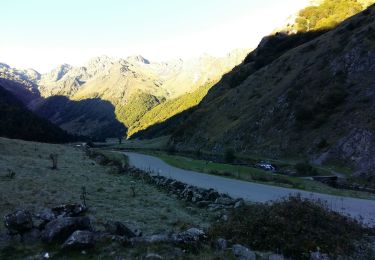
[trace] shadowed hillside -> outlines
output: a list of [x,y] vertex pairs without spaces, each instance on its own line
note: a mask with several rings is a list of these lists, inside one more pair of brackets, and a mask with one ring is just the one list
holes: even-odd
[[[215,152],[223,152],[228,146],[245,153],[259,153],[273,157],[286,156],[307,157],[317,163],[334,163],[354,167],[358,173],[369,174],[375,167],[372,158],[375,152],[372,148],[375,144],[374,133],[374,98],[372,86],[374,81],[375,70],[373,62],[375,53],[375,6],[344,22],[334,30],[321,34],[317,31],[315,37],[306,37],[307,41],[298,41],[299,44],[291,44],[271,59],[266,57],[266,62],[259,68],[255,64],[270,39],[263,42],[253,54],[254,58],[248,57],[245,63],[238,66],[213,88],[191,116],[174,132],[173,139],[180,149],[209,149]],[[275,50],[287,40],[303,36],[294,36],[276,35],[270,40],[280,42],[269,46]]]
[[54,96],[44,100],[39,104],[34,107],[34,111],[39,115],[49,120],[69,132],[74,134],[101,139],[111,137],[123,137],[126,133],[126,127],[116,119],[114,106],[110,102],[102,100],[98,98],[87,99],[78,101],[73,101],[64,96]]
[[75,140],[75,138],[51,123],[50,122],[35,115],[30,111],[18,100],[14,96],[14,95],[0,86],[0,136],[4,137],[43,142],[61,143]]

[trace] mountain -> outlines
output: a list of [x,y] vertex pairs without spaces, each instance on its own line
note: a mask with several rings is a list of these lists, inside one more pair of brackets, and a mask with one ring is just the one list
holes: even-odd
[[75,140],[75,138],[51,123],[47,120],[39,117],[35,115],[24,106],[22,102],[17,99],[11,92],[0,86],[0,136],[4,137],[35,141],[57,143],[67,142]]
[[220,82],[211,88],[207,95],[188,117],[173,130],[172,142],[179,150],[209,150],[213,152],[222,152],[229,147],[246,154],[259,154],[272,157],[304,158],[319,164],[333,164],[347,166],[353,168],[357,174],[373,174],[375,170],[375,105],[374,83],[375,79],[375,5],[345,21],[330,31],[315,31],[289,35],[281,33],[264,39],[256,50],[249,55],[243,63],[224,76]]
[[[185,95],[199,91],[204,92],[208,85],[219,80],[223,74],[229,71],[236,65],[243,61],[249,50],[236,50],[224,57],[218,58],[207,55],[198,58],[184,61],[180,59],[167,62],[152,62],[141,56],[132,56],[125,59],[115,59],[103,56],[92,59],[82,67],[76,67],[66,64],[61,65],[50,72],[45,74],[40,74],[36,72],[19,70],[3,65],[3,72],[0,76],[0,80],[14,82],[22,86],[20,89],[26,93],[20,93],[8,82],[8,89],[18,96],[26,96],[30,99],[22,99],[28,107],[38,114],[57,124],[70,133],[104,138],[125,135],[126,128],[133,129],[128,133],[132,134],[156,122],[153,118],[140,120],[146,113],[156,107]],[[98,104],[80,102],[94,99],[105,106],[111,104],[113,109],[108,108],[92,110]],[[178,112],[171,111],[165,118],[170,118]],[[73,109],[67,108],[77,103],[81,105]],[[63,106],[61,97],[56,100],[55,96],[65,97]],[[94,110],[97,119],[92,118]],[[110,131],[111,125],[114,130]],[[188,109],[189,105],[183,108]],[[118,123],[122,124],[121,128]]]

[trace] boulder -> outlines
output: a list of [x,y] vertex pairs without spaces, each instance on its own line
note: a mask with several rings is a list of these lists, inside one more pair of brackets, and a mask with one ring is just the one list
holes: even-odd
[[316,251],[318,252],[311,252],[310,255],[310,259],[313,260],[330,260],[329,256],[326,254],[320,253],[322,252]]
[[124,236],[128,238],[132,238],[137,236],[136,234],[122,223],[117,221],[108,221],[104,224],[105,230],[105,231],[111,234],[120,236]]
[[39,213],[35,216],[39,219],[47,222],[54,220],[56,218],[55,214],[51,209],[47,208],[45,209],[44,209]]
[[33,228],[33,224],[32,217],[31,213],[25,210],[19,210],[4,217],[4,223],[6,228],[13,234],[21,234],[26,232],[32,229]]
[[246,247],[243,246],[239,244],[236,244],[232,246],[233,255],[237,258],[235,259],[244,260],[256,260],[256,256],[255,253]]
[[219,196],[220,198],[220,194],[216,191],[212,189],[210,189],[207,194],[205,200],[211,201],[215,201]]
[[283,255],[275,254],[273,254],[269,256],[268,259],[269,260],[284,260],[284,259]]
[[233,205],[235,202],[234,200],[228,197],[219,197],[215,200],[215,204],[219,204],[227,206]]
[[74,217],[81,216],[87,209],[87,207],[82,204],[78,203],[74,203],[72,204],[65,204],[52,208],[52,211],[56,217]]
[[156,234],[154,235],[142,237],[135,237],[130,239],[130,241],[133,246],[137,244],[142,244],[163,243],[168,243],[173,242],[172,238],[170,236],[163,234]]
[[174,241],[175,242],[184,244],[188,243],[197,242],[205,238],[205,234],[204,231],[197,228],[191,228],[186,231],[176,234],[175,233],[172,237]]
[[90,219],[87,217],[66,217],[64,218],[59,218],[49,222],[45,227],[45,228],[42,232],[42,240],[47,243],[59,242],[67,239],[74,231],[79,230],[91,230]]
[[147,260],[159,260],[163,259],[159,254],[153,253],[149,253],[142,258],[142,259]]
[[234,205],[234,208],[240,208],[244,206],[244,200],[242,199],[240,199],[236,201]]
[[221,238],[217,239],[217,240],[215,244],[216,249],[220,250],[221,251],[225,251],[228,247],[228,243],[226,239]]
[[95,235],[91,231],[81,230],[77,230],[67,239],[61,247],[63,249],[83,249],[93,247],[95,244]]
[[38,228],[34,228],[23,234],[22,235],[22,241],[29,244],[38,242],[39,241],[41,237],[41,233],[39,229]]

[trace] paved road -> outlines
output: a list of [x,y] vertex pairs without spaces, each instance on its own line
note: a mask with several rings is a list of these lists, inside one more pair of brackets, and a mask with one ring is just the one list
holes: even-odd
[[294,194],[299,194],[306,198],[317,199],[325,201],[330,208],[337,212],[357,218],[362,217],[364,223],[370,226],[375,226],[375,201],[322,194],[318,193],[307,192],[299,190],[260,184],[233,179],[185,170],[171,166],[160,159],[152,156],[129,152],[125,152],[129,159],[130,165],[143,170],[155,172],[162,176],[168,177],[188,184],[203,188],[212,188],[222,193],[226,193],[234,198],[242,198],[245,200],[253,202],[264,202],[276,200]]

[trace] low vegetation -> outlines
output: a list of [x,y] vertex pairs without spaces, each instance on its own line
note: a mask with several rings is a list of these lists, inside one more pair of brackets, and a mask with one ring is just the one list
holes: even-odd
[[[330,211],[324,204],[310,201],[297,196],[293,197],[270,204],[261,204],[247,205],[240,209],[234,210],[230,215],[227,222],[222,221],[214,225],[210,230],[210,237],[216,239],[222,237],[233,243],[238,243],[246,245],[253,249],[265,251],[270,250],[275,252],[279,252],[294,259],[310,259],[309,252],[319,251],[333,255],[349,256],[354,251],[356,242],[360,240],[367,234],[374,231],[365,229],[357,222],[349,218]],[[371,257],[371,254],[364,257]]]

